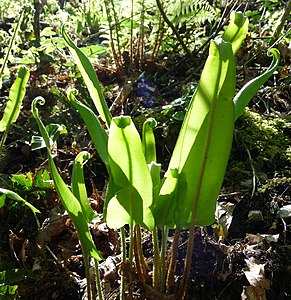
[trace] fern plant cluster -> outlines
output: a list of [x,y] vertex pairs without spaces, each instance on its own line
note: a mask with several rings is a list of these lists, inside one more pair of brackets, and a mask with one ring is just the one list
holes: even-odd
[[[180,0],[168,0],[161,2],[163,12],[158,8],[156,0],[124,0],[119,2],[111,0],[105,0],[103,8],[106,16],[100,24],[102,43],[110,46],[117,68],[122,67],[123,53],[128,52],[128,57],[130,62],[140,67],[146,59],[157,60],[160,53],[165,53],[180,52],[180,47],[177,43],[177,37],[173,29],[178,32],[186,47],[189,48],[189,52],[202,45],[207,39],[206,29],[219,18],[220,11],[207,0],[198,1]],[[169,21],[165,23],[165,15]],[[172,26],[167,25],[168,22],[172,22]]]

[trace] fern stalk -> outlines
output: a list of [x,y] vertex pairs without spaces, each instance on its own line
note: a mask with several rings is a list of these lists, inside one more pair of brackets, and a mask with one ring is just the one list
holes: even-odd
[[158,229],[156,226],[152,233],[153,245],[154,254],[154,258],[153,277],[153,287],[159,290],[160,284],[159,280],[160,276],[160,261],[159,248],[158,233]]
[[96,287],[98,294],[98,300],[102,300],[104,299],[103,296],[101,284],[100,277],[99,268],[99,264],[97,260],[95,259],[94,259],[96,275]]
[[189,281],[191,268],[192,262],[192,256],[194,247],[195,227],[194,219],[193,217],[193,221],[190,227],[188,241],[187,249],[184,267],[184,271],[179,290],[179,299],[183,300],[186,298],[188,281]]
[[157,59],[159,50],[161,45],[162,40],[164,35],[164,24],[163,19],[160,13],[159,18],[158,30],[157,31],[155,40],[151,57],[152,60],[155,61]]
[[139,43],[139,48],[138,46],[139,52],[139,63],[141,69],[143,64],[144,59],[144,55],[145,41],[144,26],[145,16],[144,12],[145,8],[145,1],[143,0],[142,3],[142,9],[140,21],[140,26]]
[[[19,30],[20,25],[22,21],[24,13],[24,10],[22,10],[21,14],[17,23],[15,29],[11,38],[10,41],[6,55],[5,55],[3,63],[0,70],[0,89],[2,86],[2,77],[6,64],[7,64],[10,53],[13,47],[14,41],[15,43],[16,36]],[[0,152],[1,154],[1,150]]]
[[192,56],[191,52],[188,48],[184,42],[177,29],[167,16],[164,10],[161,2],[159,1],[161,0],[156,0],[157,5],[160,12],[164,20],[167,24],[172,30],[180,44],[187,55],[190,59]]
[[[121,233],[122,251],[122,261],[124,265],[126,262],[126,244],[125,233],[125,229],[123,226],[121,229]],[[121,277],[120,294],[120,300],[125,300],[125,280],[123,272],[121,272]]]
[[146,281],[147,271],[147,267],[142,250],[141,231],[140,227],[139,225],[135,225],[135,234],[134,245],[135,263],[139,279],[139,280],[143,285]]
[[134,0],[131,0],[131,17],[130,34],[130,63],[133,64],[133,55],[134,57],[133,52],[134,52],[133,49],[134,38],[133,37],[133,29],[134,19],[133,21],[134,13]]
[[163,226],[162,231],[162,241],[161,245],[160,262],[160,288],[162,292],[165,292],[166,286],[166,257],[167,243],[167,239],[169,230],[167,226]]
[[[109,27],[110,46],[112,51],[113,56],[116,66],[117,70],[120,71],[122,70],[120,47],[119,41],[117,19],[116,13],[114,7],[115,6],[112,7],[113,15],[115,22],[114,26],[112,22],[112,17],[111,13],[110,4],[114,5],[113,1],[109,0],[105,0],[107,1],[104,1],[106,14]],[[113,28],[115,28],[116,33],[117,47],[117,51],[116,49],[114,39],[114,32]]]
[[177,228],[176,227],[171,249],[171,253],[168,270],[167,276],[166,285],[167,292],[171,293],[174,283],[175,279],[174,278],[176,270],[177,261],[178,251],[179,242],[181,231],[181,229]]

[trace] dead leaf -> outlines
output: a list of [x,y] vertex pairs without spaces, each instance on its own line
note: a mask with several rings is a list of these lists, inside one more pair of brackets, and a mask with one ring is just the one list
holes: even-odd
[[56,207],[51,210],[49,218],[45,219],[42,225],[41,232],[43,241],[48,242],[46,241],[50,241],[52,237],[58,236],[62,234],[68,227],[69,224],[67,223],[69,219],[69,217],[67,213],[63,213],[60,209],[59,207]]
[[221,225],[223,229],[224,236],[225,238],[228,234],[228,230],[232,222],[233,211],[236,205],[232,203],[225,201],[219,201],[221,202],[217,202],[217,205],[215,214],[215,218],[219,225],[220,224]]
[[253,245],[257,245],[261,243],[262,243],[263,239],[261,236],[252,234],[246,233],[246,239],[248,242],[248,244]]
[[107,258],[105,262],[102,266],[104,269],[104,275],[103,275],[105,280],[117,280],[118,276],[119,278],[118,271],[118,264],[120,264],[120,256],[111,256]]
[[280,235],[281,234],[259,234],[259,236],[260,236],[269,243],[274,242],[272,243],[277,243],[279,239]]
[[281,218],[287,218],[291,217],[291,205],[286,205],[282,207],[281,207],[278,212],[278,216]]
[[19,258],[20,258],[23,264],[24,266],[25,264],[26,263],[28,258],[27,255],[29,243],[29,240],[27,239],[25,239],[22,245],[21,250],[19,254]]
[[241,295],[241,299],[244,300],[266,300],[266,289],[258,287],[250,286],[244,286],[243,289],[243,291]]
[[247,267],[243,269],[243,271],[245,275],[251,286],[259,288],[268,289],[270,285],[270,284],[269,280],[265,278],[264,264],[260,264],[258,260],[257,260],[253,257],[248,258],[250,259],[245,259],[245,261],[247,265]]

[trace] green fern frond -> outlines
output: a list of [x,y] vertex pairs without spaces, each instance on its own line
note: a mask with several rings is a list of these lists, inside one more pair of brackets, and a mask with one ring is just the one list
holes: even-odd
[[191,23],[202,24],[207,20],[210,21],[214,19],[216,15],[215,8],[206,0],[176,0],[170,2],[167,6],[167,13],[170,17],[172,22],[176,24],[186,22],[188,19]]

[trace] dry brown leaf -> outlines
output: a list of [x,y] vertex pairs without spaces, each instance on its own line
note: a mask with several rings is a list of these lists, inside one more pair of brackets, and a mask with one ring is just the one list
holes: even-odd
[[244,286],[243,289],[243,291],[241,295],[241,299],[244,300],[266,300],[266,289],[258,287],[250,286]]
[[260,264],[254,257],[250,257],[249,259],[245,259],[247,266],[247,267],[243,269],[243,271],[245,275],[251,286],[266,289],[268,289],[270,284],[269,280],[265,278],[264,264]]
[[246,233],[246,239],[248,242],[248,244],[253,245],[257,245],[261,243],[262,243],[263,239],[261,236],[252,234]]
[[62,234],[68,227],[68,223],[69,217],[67,213],[66,213],[61,212],[59,208],[57,207],[56,207],[51,210],[49,218],[45,219],[45,220],[42,225],[41,232],[42,234],[42,238],[45,242],[50,241],[52,237],[58,236]]

